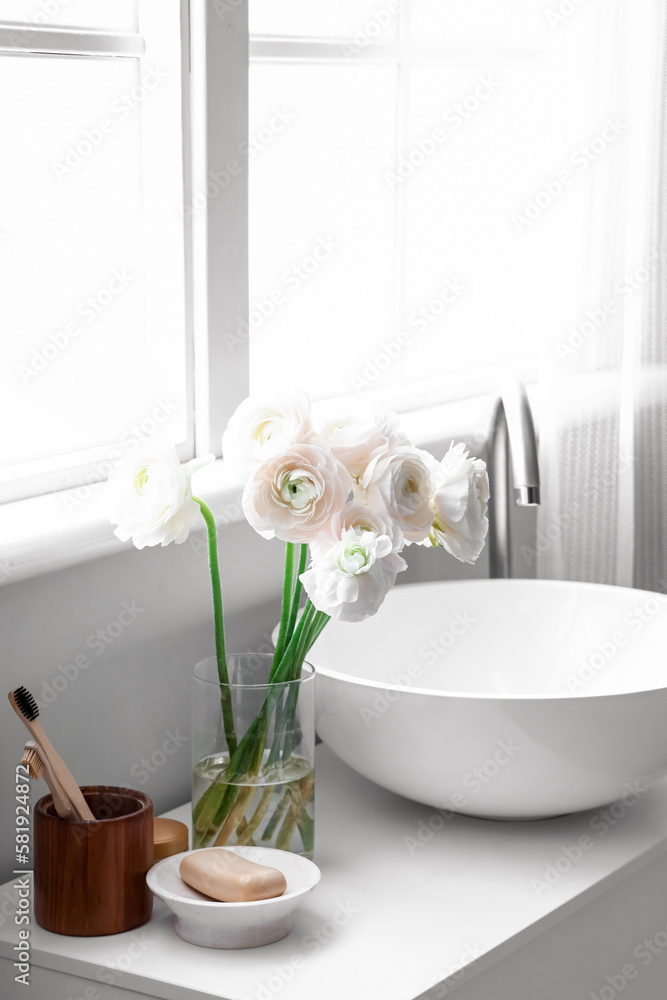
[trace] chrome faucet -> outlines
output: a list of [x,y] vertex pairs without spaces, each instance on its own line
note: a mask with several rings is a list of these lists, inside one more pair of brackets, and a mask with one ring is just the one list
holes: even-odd
[[[516,506],[525,507],[540,505],[540,492],[537,441],[530,404],[525,388],[521,382],[515,381],[504,386],[494,408],[487,450],[491,495],[489,503],[489,524],[488,537],[490,578],[510,578],[512,574],[510,535],[510,504],[513,493]],[[513,486],[513,491],[510,484],[510,455]]]

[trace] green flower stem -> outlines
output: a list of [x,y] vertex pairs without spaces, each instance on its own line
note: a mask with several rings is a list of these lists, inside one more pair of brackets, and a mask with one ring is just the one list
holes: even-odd
[[314,819],[307,813],[300,789],[295,786],[290,787],[291,809],[301,836],[304,848],[307,852],[312,853],[314,846]]
[[293,684],[290,689],[289,695],[287,700],[283,726],[284,736],[284,745],[282,755],[283,762],[288,761],[292,751],[293,743],[293,735],[295,718],[298,695],[298,684]]
[[211,825],[215,830],[220,827],[234,806],[240,787],[232,782],[244,775],[256,776],[260,768],[268,731],[268,720],[281,692],[269,690],[262,708],[242,738],[225,771],[226,785],[220,804],[213,817]]
[[194,808],[199,817],[195,822],[195,831],[200,839],[199,846],[205,846],[220,829],[236,806],[236,801],[241,787],[233,782],[240,777],[246,775],[254,776],[259,772],[268,734],[268,720],[282,692],[270,689],[261,709],[240,741],[225,770],[226,785],[213,785],[203,794],[202,799],[211,792],[204,807],[200,810],[201,799]]
[[[262,762],[271,714],[283,692],[269,689],[264,704],[233,752],[225,772],[226,786],[212,786],[215,790],[208,789],[202,797],[207,796],[205,804],[200,800],[195,807],[197,833],[203,840],[199,846],[204,846],[227,822],[238,806],[239,786],[233,783],[242,775],[257,775]],[[309,599],[278,666],[272,665],[269,682],[278,685],[299,678],[306,653],[314,641],[313,634],[319,632],[329,618],[321,612],[317,612]],[[293,729],[293,717],[296,706],[296,699],[293,710],[283,712],[284,719],[283,732]],[[274,739],[280,742],[280,737],[276,732]]]
[[292,668],[295,663],[301,640],[303,634],[309,630],[313,618],[316,612],[312,603],[308,600],[303,612],[278,666],[273,665],[269,676],[269,683],[277,683],[292,679],[293,672]]
[[198,801],[193,808],[193,823],[198,824],[199,819],[207,805],[214,796],[215,783],[211,783],[204,793],[203,792]]
[[272,744],[267,761],[267,768],[271,768],[275,763],[279,756],[281,739],[284,730],[286,705],[289,698],[289,691],[285,691],[285,697],[281,694],[280,700],[275,712],[274,734]]
[[289,668],[290,673],[289,680],[292,681],[296,680],[300,677],[304,660],[310,646],[310,638],[311,630],[318,613],[309,600],[304,610],[303,625],[294,658]]
[[289,793],[286,788],[266,826],[261,838],[262,841],[270,840],[288,805],[289,801]]
[[214,846],[222,846],[229,843],[232,832],[237,830],[243,822],[245,818],[245,811],[254,796],[256,789],[251,785],[237,789],[237,795],[233,806],[226,817],[214,842]]
[[[282,757],[283,761],[288,760],[292,752],[295,715],[299,690],[297,684],[293,684],[290,690],[281,722],[285,735],[285,739]],[[301,672],[303,660],[330,618],[329,614],[317,610],[314,616],[309,630],[302,643],[303,649],[299,666],[299,676]],[[294,661],[298,663],[298,654]]]
[[[309,647],[310,631],[319,612],[315,611],[314,607],[309,601],[306,607],[302,621],[303,625],[301,633],[290,669],[290,678],[291,683],[280,723],[281,733],[274,734],[274,746],[278,752],[283,732],[285,741],[282,756],[283,761],[287,761],[292,753],[294,723],[299,692],[299,686],[296,682],[301,673],[304,658]],[[306,616],[306,610],[310,613]]]
[[273,665],[279,664],[284,652],[286,644],[291,636],[287,635],[288,629],[288,624],[291,614],[293,600],[294,580],[296,557],[296,544],[288,542],[286,544],[285,565],[279,634],[274,653]]
[[330,616],[323,612],[318,612],[315,619],[314,626],[311,635],[311,639],[309,649],[311,648],[319,637],[324,628],[330,620]]
[[301,823],[299,827],[305,851],[312,853],[314,849],[314,823],[307,812],[307,806],[313,796],[315,780],[314,769],[308,776],[303,778],[299,783],[299,794],[301,798],[301,809],[307,820]]
[[[272,666],[273,679],[270,675],[269,680],[277,683],[294,681],[300,675],[305,646],[313,619],[317,614],[312,603],[308,601],[298,625],[281,660],[275,673]],[[279,755],[282,736],[290,719],[293,721],[296,698],[298,691],[296,684],[288,690],[285,702],[276,714],[273,742],[267,763],[269,766],[274,764]],[[290,709],[290,705],[294,701],[294,707]],[[280,698],[284,692],[280,692]]]
[[[273,765],[280,754],[280,748],[284,736],[285,742],[281,760],[286,761],[292,752],[294,720],[299,690],[298,684],[291,684],[284,704],[276,715],[273,741],[268,761],[269,765]],[[293,674],[290,680],[298,680],[301,673],[303,660],[308,651],[312,646],[330,619],[329,615],[323,612],[317,611],[314,615],[308,633],[302,638],[301,651],[297,650],[293,663]]]
[[276,849],[289,850],[290,845],[296,821],[294,811],[290,808],[287,813],[277,837],[276,844]]
[[218,555],[217,532],[214,516],[206,503],[197,497],[192,498],[199,505],[206,525],[208,540],[208,553],[214,613],[216,656],[219,678],[221,686],[221,702],[225,733],[230,755],[236,750],[237,743],[228,673],[224,629],[224,620]]
[[308,547],[305,543],[300,545],[299,562],[296,575],[295,584],[287,630],[287,643],[291,638],[294,631],[298,614],[299,606],[302,590],[302,584],[300,578],[305,571],[308,557]]
[[259,826],[267,810],[274,792],[273,786],[267,786],[263,793],[252,817],[246,827],[238,837],[236,841],[237,845],[248,844],[253,837]]
[[[226,784],[212,784],[202,796],[195,807],[195,833],[205,841],[198,846],[206,846],[206,840],[219,829],[233,805],[238,794],[239,787],[231,783],[239,775],[249,773],[251,765],[251,757],[255,746],[254,741],[259,729],[260,712],[244,735],[232,755],[225,771]],[[204,797],[207,801],[202,805]]]

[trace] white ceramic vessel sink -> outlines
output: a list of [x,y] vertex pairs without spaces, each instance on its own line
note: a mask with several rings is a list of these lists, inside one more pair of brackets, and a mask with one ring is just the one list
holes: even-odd
[[598,807],[636,794],[667,773],[667,597],[649,592],[598,585],[547,581],[487,580],[456,583],[442,582],[395,587],[376,616],[359,625],[330,622],[308,657],[317,668],[317,730],[323,741],[346,763],[374,782],[411,799],[439,808],[494,819],[535,819]]

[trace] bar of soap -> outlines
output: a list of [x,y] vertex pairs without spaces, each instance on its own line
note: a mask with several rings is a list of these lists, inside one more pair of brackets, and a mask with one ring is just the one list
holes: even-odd
[[287,885],[284,875],[277,869],[258,864],[222,848],[212,848],[189,853],[180,863],[179,870],[182,880],[198,891],[216,900],[226,902],[243,902],[267,899],[280,896],[285,892]]

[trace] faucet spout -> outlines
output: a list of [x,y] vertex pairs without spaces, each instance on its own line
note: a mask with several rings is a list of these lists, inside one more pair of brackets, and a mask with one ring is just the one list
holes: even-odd
[[[537,440],[530,404],[524,385],[517,381],[504,386],[495,405],[488,444],[488,462],[490,479],[492,484],[492,495],[489,505],[489,539],[490,577],[495,578],[509,578],[512,574],[510,535],[510,500],[513,492],[515,505],[521,507],[535,506],[540,504],[540,485]],[[510,468],[512,483],[510,487]]]

